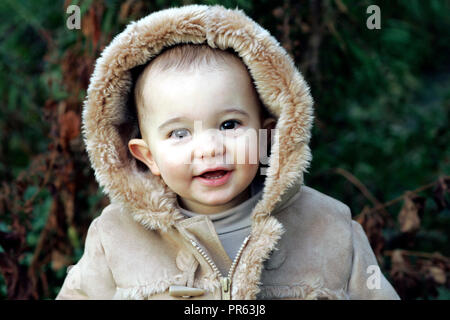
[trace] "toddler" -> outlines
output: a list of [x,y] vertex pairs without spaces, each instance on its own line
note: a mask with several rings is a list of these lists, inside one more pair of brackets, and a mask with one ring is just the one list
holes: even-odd
[[112,201],[89,227],[83,257],[70,270],[56,299],[398,299],[398,295],[381,272],[364,231],[352,217],[346,205],[303,184],[303,174],[309,165],[311,154],[308,146],[313,115],[313,103],[308,87],[289,55],[269,33],[239,10],[226,9],[221,6],[190,5],[158,11],[130,25],[103,51],[92,76],[83,113],[83,133],[88,153],[98,181]]

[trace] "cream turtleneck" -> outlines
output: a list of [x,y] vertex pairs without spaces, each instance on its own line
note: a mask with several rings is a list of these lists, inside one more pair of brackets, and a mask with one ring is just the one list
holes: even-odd
[[[231,260],[233,260],[245,238],[250,234],[251,226],[251,213],[253,209],[262,196],[262,183],[255,180],[251,185],[251,197],[237,206],[221,212],[207,215],[211,220],[214,226],[220,240]],[[183,208],[177,203],[181,213],[188,217],[193,217],[201,214],[199,214]]]

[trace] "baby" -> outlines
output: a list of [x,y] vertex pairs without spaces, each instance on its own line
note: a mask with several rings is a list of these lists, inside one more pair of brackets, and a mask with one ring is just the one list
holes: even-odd
[[98,180],[110,197],[112,203],[92,222],[87,235],[83,257],[70,271],[57,298],[62,299],[399,299],[397,294],[382,273],[363,229],[351,216],[349,208],[344,204],[304,185],[303,176],[311,158],[308,145],[312,120],[312,101],[308,87],[290,58],[274,38],[241,11],[215,6],[191,5],[157,12],[133,24],[114,40],[99,60],[92,78],[83,115],[83,127],[87,149]]

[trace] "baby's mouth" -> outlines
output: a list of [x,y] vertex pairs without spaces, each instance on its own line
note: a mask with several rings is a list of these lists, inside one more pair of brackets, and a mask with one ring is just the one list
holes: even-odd
[[229,171],[223,170],[215,170],[217,171],[212,171],[206,172],[203,174],[196,177],[200,177],[211,180],[215,179],[219,179],[225,175]]

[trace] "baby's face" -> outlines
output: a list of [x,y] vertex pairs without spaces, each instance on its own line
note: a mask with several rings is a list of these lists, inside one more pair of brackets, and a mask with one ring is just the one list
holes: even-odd
[[[146,163],[154,175],[161,175],[166,184],[181,198],[182,205],[193,211],[204,214],[219,212],[234,206],[245,200],[241,197],[257,174],[259,159],[259,130],[262,126],[257,95],[250,78],[244,66],[233,65],[222,70],[204,70],[180,72],[170,71],[148,76],[143,85],[143,104],[137,108],[144,108],[146,116],[140,119],[143,140],[133,138],[128,145],[133,156]],[[209,176],[201,175],[205,171],[218,168],[222,169]]]

